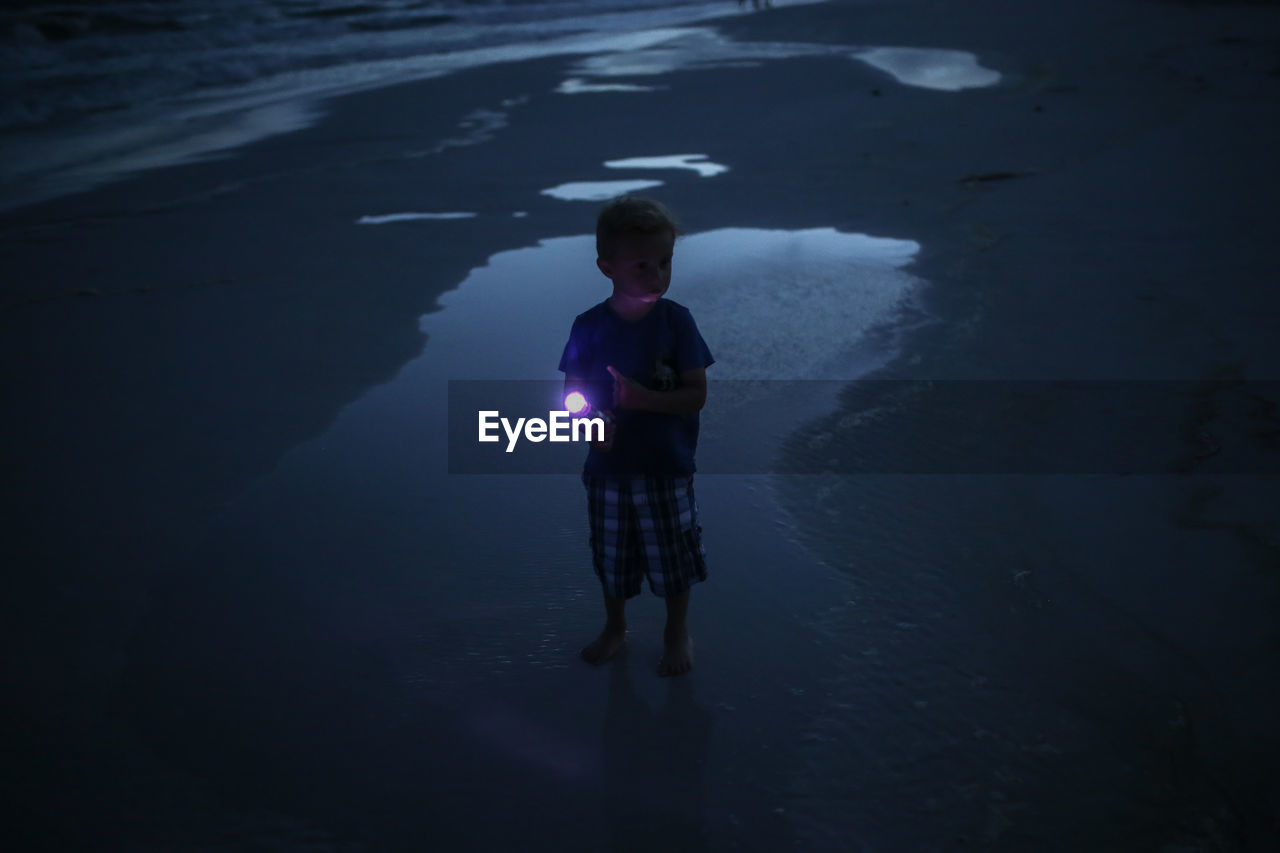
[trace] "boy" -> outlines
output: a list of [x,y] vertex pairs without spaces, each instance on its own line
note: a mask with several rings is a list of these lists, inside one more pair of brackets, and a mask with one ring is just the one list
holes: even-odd
[[690,587],[707,576],[693,492],[694,455],[706,389],[705,368],[714,361],[688,309],[662,297],[670,285],[672,253],[679,228],[668,211],[654,200],[625,196],[608,203],[597,220],[597,267],[614,284],[611,297],[575,318],[559,367],[566,374],[565,389],[583,391],[596,413],[611,408],[614,418],[601,441],[593,442],[584,466],[583,481],[587,488],[593,567],[604,588],[607,622],[600,635],[580,652],[584,660],[597,665],[610,659],[625,645],[625,600],[640,594],[643,575],[647,574],[652,592],[666,601],[667,617],[659,675],[680,675],[692,668],[692,645],[685,626]]

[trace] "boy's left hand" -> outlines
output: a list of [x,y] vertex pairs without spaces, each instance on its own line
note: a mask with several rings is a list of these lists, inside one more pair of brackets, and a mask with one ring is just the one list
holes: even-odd
[[613,404],[615,409],[642,409],[647,407],[648,397],[652,392],[636,381],[620,374],[611,366],[607,366],[608,371],[614,379]]

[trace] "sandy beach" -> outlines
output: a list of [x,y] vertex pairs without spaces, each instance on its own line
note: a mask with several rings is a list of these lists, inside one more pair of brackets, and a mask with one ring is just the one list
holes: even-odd
[[[0,362],[3,366],[6,794],[13,850],[454,850],[1263,851],[1280,845],[1279,512],[1277,489],[1280,306],[1271,223],[1280,187],[1280,9],[1273,2],[839,0],[725,15],[589,51],[498,62],[297,106],[309,126],[0,212]],[[483,380],[551,381],[573,316],[609,294],[594,264],[593,223],[600,201],[630,182],[675,210],[683,224],[670,297],[692,309],[715,356],[696,481],[711,577],[691,593],[696,669],[678,680],[657,677],[663,605],[647,592],[630,605],[627,652],[599,669],[576,658],[603,621],[573,450],[534,474],[464,462],[449,389],[487,394]]]

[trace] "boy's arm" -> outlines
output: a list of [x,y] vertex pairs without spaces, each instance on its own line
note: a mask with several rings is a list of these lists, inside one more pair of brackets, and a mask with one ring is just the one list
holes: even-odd
[[697,413],[705,404],[707,389],[705,367],[680,371],[680,388],[666,392],[654,391],[627,377],[622,376],[610,365],[608,369],[615,381],[614,403],[617,408],[656,412],[676,415]]
[[[606,452],[611,449],[616,427],[616,423],[610,422],[605,425],[603,441],[590,441],[591,447],[600,452]],[[584,378],[570,373],[566,373],[564,388],[565,397],[572,391],[580,391],[585,393],[587,389],[587,383]]]
[[586,387],[586,381],[581,377],[570,373],[566,373],[563,392],[565,396],[574,391],[583,391]]

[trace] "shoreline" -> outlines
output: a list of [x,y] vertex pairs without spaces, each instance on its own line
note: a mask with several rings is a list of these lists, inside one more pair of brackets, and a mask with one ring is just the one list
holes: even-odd
[[[1069,20],[999,3],[942,16],[913,13],[945,5],[834,3],[719,20],[730,37],[902,44],[972,50],[1010,76],[1000,87],[954,94],[908,88],[851,61],[817,56],[659,75],[663,91],[554,94],[574,60],[544,59],[368,91],[331,101],[319,125],[242,148],[232,157],[153,173],[0,217],[2,356],[13,418],[3,425],[13,485],[6,498],[6,564],[31,569],[16,576],[4,629],[20,694],[8,709],[32,832],[64,801],[81,808],[61,830],[72,842],[106,830],[138,842],[195,844],[226,818],[243,837],[269,832],[249,818],[339,809],[344,830],[358,835],[383,792],[393,801],[440,784],[420,765],[405,780],[377,778],[355,806],[329,802],[366,769],[360,746],[397,760],[393,736],[359,735],[307,765],[336,773],[313,797],[283,759],[347,725],[343,708],[369,723],[403,711],[405,669],[476,627],[534,642],[547,617],[504,601],[477,602],[463,582],[477,555],[454,543],[469,531],[503,564],[523,558],[551,578],[572,531],[505,547],[476,514],[434,540],[414,533],[431,512],[466,514],[422,493],[409,463],[360,480],[369,493],[341,494],[345,460],[316,441],[381,393],[430,347],[422,319],[448,320],[436,301],[502,253],[588,232],[595,203],[554,200],[541,191],[569,182],[648,176],[603,166],[628,157],[700,153],[730,170],[712,177],[664,169],[655,193],[698,235],[722,228],[833,229],[921,243],[912,271],[930,283],[921,308],[932,319],[875,378],[1142,379],[1277,378],[1265,224],[1278,126],[1263,40],[1236,34],[1276,21],[1274,9],[1136,3],[1087,5]],[[992,849],[1206,842],[1275,834],[1276,741],[1266,726],[1269,634],[1274,482],[1195,475],[1186,479],[865,477],[776,481],[761,492],[752,531],[735,536],[731,486],[719,480],[721,540],[752,574],[720,596],[704,689],[738,711],[704,708],[752,773],[786,769],[798,778],[740,783],[700,816],[714,838],[828,839],[861,829],[878,842],[948,842],[961,834]],[[534,792],[547,757],[518,752],[558,710],[513,719],[519,683],[477,686],[484,733],[525,762],[518,789]],[[226,748],[272,750],[264,731],[289,737],[275,752],[284,791],[224,804],[238,765],[229,759],[206,779],[191,770]],[[363,574],[367,553],[457,569],[438,609],[481,614],[416,629],[410,565]],[[761,622],[743,644],[791,640],[754,669],[733,658],[733,617],[744,612]],[[1236,437],[1266,422],[1224,397],[1205,423]],[[184,745],[181,719],[160,697],[176,682],[210,738]],[[277,715],[311,692],[334,707],[295,734]],[[570,671],[555,682],[579,701],[572,720],[592,726],[595,695]],[[768,620],[775,599],[802,610],[847,587],[851,592],[812,623],[791,613]],[[407,212],[475,212],[476,217],[358,225],[359,218]],[[510,765],[491,754],[468,772],[466,790],[476,795]],[[748,722],[773,726],[789,746],[766,757]],[[1105,799],[1144,803],[1135,827],[1107,815]],[[787,583],[777,570],[806,559],[830,567]],[[555,532],[570,514],[548,500],[535,515]],[[739,760],[713,750],[720,785]],[[487,634],[474,640],[486,655],[511,654]],[[221,684],[244,703],[231,710],[210,690]],[[462,483],[473,504],[486,507],[483,484]],[[766,556],[743,551],[754,535],[773,544]],[[1228,286],[1203,287],[1216,269],[1230,270]],[[841,768],[841,775],[804,777],[802,767]],[[255,686],[280,703],[256,712]],[[401,720],[392,731],[420,739],[424,730]],[[841,808],[853,792],[866,800],[853,816]],[[406,427],[406,459],[424,454]],[[400,444],[368,449],[384,464]],[[552,594],[525,579],[532,602]],[[1148,23],[1136,45],[1124,27]]]
[[[157,100],[168,104],[164,111],[155,111],[150,99],[144,98],[132,106],[86,114],[53,130],[38,126],[5,129],[7,159],[24,163],[25,170],[5,174],[10,191],[23,186],[24,198],[0,200],[0,210],[8,212],[96,188],[149,171],[233,156],[237,150],[258,141],[306,129],[323,120],[325,103],[342,98],[473,70],[549,58],[562,59],[634,50],[651,42],[660,43],[681,30],[724,19],[731,14],[710,4],[645,9],[640,16],[604,12],[598,29],[546,37],[526,32],[527,40],[373,58],[365,57],[330,66],[294,68],[237,86],[214,85],[199,89],[190,100],[171,93]],[[826,0],[785,0],[782,8],[821,2]],[[62,163],[56,174],[48,171],[50,160]],[[119,110],[127,110],[129,121],[122,123]],[[629,26],[609,19],[626,18]]]

